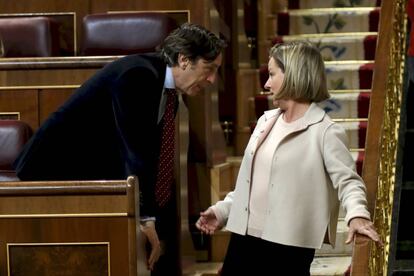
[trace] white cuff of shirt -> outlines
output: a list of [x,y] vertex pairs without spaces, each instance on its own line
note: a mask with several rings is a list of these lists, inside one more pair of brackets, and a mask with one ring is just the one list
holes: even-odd
[[140,217],[140,223],[144,223],[148,221],[154,221],[154,222],[156,221],[156,217],[146,216],[142,216],[144,217]]

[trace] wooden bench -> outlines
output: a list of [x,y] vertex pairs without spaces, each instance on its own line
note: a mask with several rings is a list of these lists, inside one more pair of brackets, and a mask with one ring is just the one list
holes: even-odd
[[44,275],[46,270],[49,274],[64,275],[149,275],[146,270],[143,237],[137,224],[139,220],[139,191],[137,178],[130,176],[127,180],[111,181],[46,181],[24,182],[0,182],[0,275]]

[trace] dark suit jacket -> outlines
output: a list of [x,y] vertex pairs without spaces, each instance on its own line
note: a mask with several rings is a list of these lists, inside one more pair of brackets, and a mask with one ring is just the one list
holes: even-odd
[[164,84],[166,65],[156,53],[146,55],[133,55],[122,58],[109,64],[84,83],[70,99],[47,119],[28,143],[14,163],[18,177],[22,180],[83,180],[106,179],[124,179],[130,175],[137,175],[140,182],[140,187],[142,198],[141,215],[154,215],[154,185],[156,177],[160,140],[160,129],[157,123],[160,99]]

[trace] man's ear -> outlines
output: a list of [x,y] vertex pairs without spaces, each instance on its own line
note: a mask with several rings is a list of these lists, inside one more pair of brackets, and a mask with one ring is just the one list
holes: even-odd
[[182,54],[179,54],[178,57],[178,62],[179,68],[182,68],[180,69],[185,70],[187,66],[189,63],[189,58]]

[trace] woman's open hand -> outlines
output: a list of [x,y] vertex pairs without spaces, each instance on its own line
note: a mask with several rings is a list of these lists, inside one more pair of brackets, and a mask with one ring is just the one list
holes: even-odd
[[382,242],[379,237],[379,236],[374,227],[373,223],[369,220],[364,218],[357,217],[350,220],[349,227],[348,237],[345,243],[347,244],[351,243],[354,239],[355,238],[355,234],[358,233],[367,236],[373,240],[373,241],[378,242],[382,247]]
[[200,217],[196,223],[196,227],[201,231],[206,234],[212,235],[214,232],[220,228],[219,222],[212,208],[208,208],[205,212],[200,212]]

